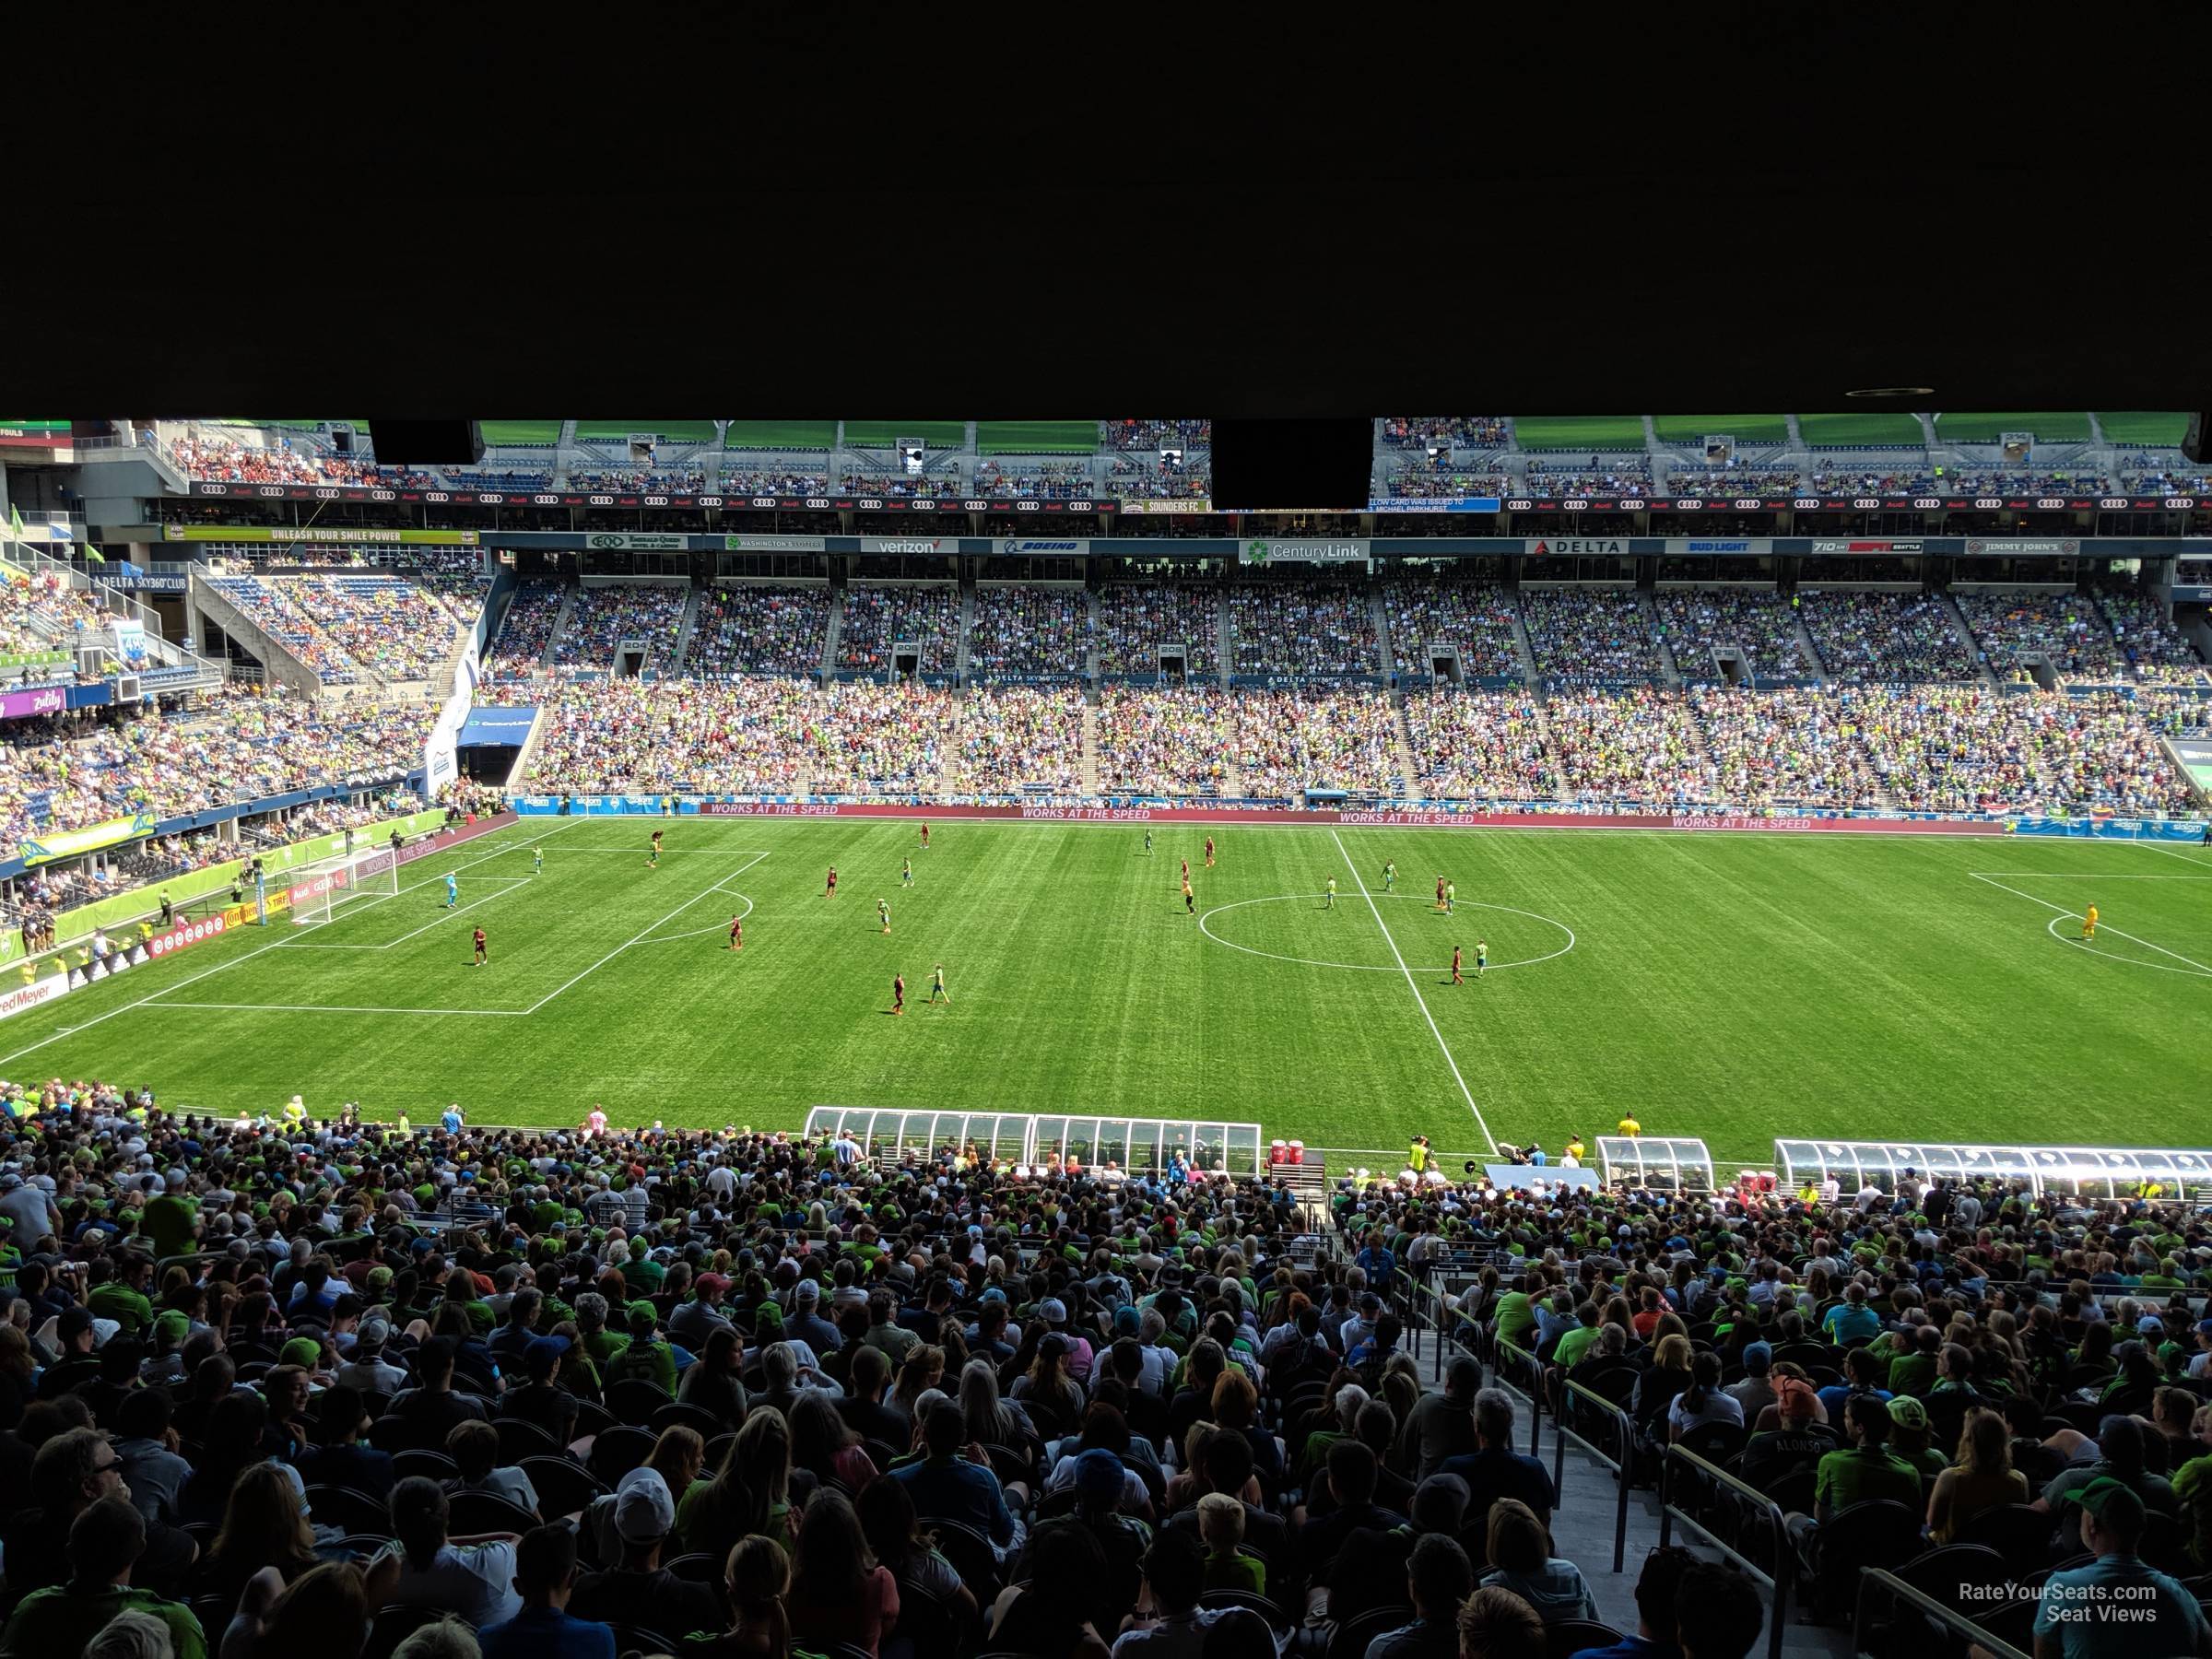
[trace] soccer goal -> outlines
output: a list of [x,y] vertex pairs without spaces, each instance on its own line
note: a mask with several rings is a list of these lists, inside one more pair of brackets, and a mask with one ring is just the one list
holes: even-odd
[[397,861],[390,848],[366,850],[302,865],[287,889],[287,908],[292,924],[299,925],[322,925],[366,900],[397,895]]

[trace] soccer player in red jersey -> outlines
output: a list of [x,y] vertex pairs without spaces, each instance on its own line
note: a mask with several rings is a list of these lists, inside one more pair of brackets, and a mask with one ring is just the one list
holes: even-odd
[[837,873],[834,865],[830,865],[828,871],[827,886],[825,898],[833,898],[836,890],[837,883]]
[[1210,834],[1205,839],[1204,853],[1205,866],[1210,868],[1215,866],[1215,842]]
[[927,850],[930,845],[930,825],[924,821],[920,827],[920,843],[923,850]]
[[894,977],[894,1006],[891,1012],[895,1015],[902,1015],[905,988],[905,982],[901,972]]
[[730,922],[728,948],[734,951],[742,949],[742,916],[735,913]]
[[1462,971],[1462,949],[1458,945],[1454,945],[1451,971],[1451,982],[1454,984],[1464,984]]
[[1445,881],[1442,875],[1439,874],[1436,879],[1435,900],[1437,910],[1442,911],[1445,904]]
[[475,929],[473,937],[474,954],[474,966],[484,966],[488,960],[488,944],[485,930],[479,926]]

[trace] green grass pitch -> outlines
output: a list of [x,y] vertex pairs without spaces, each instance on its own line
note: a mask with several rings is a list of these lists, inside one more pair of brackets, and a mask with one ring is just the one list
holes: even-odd
[[[2200,1145],[2204,1055],[2212,1050],[2212,853],[2086,841],[1612,832],[1215,827],[1219,867],[1203,867],[1204,824],[1158,824],[1149,858],[1135,826],[938,822],[926,853],[907,820],[673,820],[660,869],[645,867],[649,820],[539,818],[402,868],[402,891],[318,925],[255,927],[72,994],[0,1025],[0,1077],[86,1076],[153,1086],[171,1108],[272,1111],[298,1088],[319,1112],[355,1097],[375,1117],[465,1102],[477,1121],[574,1124],[598,1100],[617,1121],[795,1127],[813,1103],[1241,1119],[1322,1147],[1389,1149],[1421,1130],[1453,1153],[1477,1149],[1477,1112],[1493,1136],[1558,1142],[1633,1108],[1649,1133],[1701,1135],[1724,1159],[1766,1161],[1775,1135],[2130,1145]],[[2076,912],[2093,900],[2103,917],[2094,952],[2079,945]],[[931,964],[941,960],[954,1002],[926,1006]],[[1458,914],[1434,912],[1436,874],[1457,883]],[[1177,880],[1187,855],[1202,924],[1185,913]],[[747,911],[743,953],[724,948],[731,912]],[[470,930],[488,931],[491,964],[470,965]],[[1447,982],[1452,944],[1466,947],[1467,984]],[[458,871],[463,908],[443,909],[446,869]],[[909,985],[905,1016],[888,1014],[896,971]],[[1493,965],[1478,983],[1470,970],[1478,935]]]

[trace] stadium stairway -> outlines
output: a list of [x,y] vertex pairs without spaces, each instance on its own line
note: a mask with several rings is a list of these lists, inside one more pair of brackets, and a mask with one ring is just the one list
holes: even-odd
[[841,590],[832,593],[824,637],[822,656],[818,678],[825,687],[832,680],[836,668],[841,633],[841,621],[844,599]]
[[1217,643],[1218,685],[1225,690],[1230,688],[1235,658],[1235,639],[1226,591],[1217,594],[1215,601],[1217,608]]
[[1801,614],[1793,602],[1791,612],[1792,625],[1798,648],[1805,661],[1812,666],[1819,685],[1825,688],[1829,683],[1829,676]]
[[558,642],[572,617],[578,590],[573,587],[564,590],[560,609],[549,632],[546,647],[539,660],[539,665],[548,667],[553,665]]
[[669,660],[671,667],[663,672],[673,672],[675,666],[685,663],[690,641],[695,629],[701,603],[702,590],[695,586],[689,589],[672,656]]
[[[1523,613],[1517,596],[1513,608],[1513,631],[1516,647],[1521,662],[1524,683],[1533,693],[1541,687],[1541,679]],[[1545,723],[1545,738],[1547,745],[1551,742],[1547,719]],[[1543,706],[1539,699],[1539,710]]]
[[1392,720],[1391,730],[1397,775],[1402,781],[1399,791],[1402,795],[1417,792],[1419,776],[1406,712],[1405,693],[1402,689],[1391,693]]
[[1644,617],[1646,628],[1656,645],[1665,685],[1671,691],[1681,692],[1686,681],[1674,654],[1671,641],[1657,614],[1654,600],[1651,594],[1640,591],[1637,595],[1638,605]]
[[[1541,1422],[1534,1450],[1547,1471],[1556,1472],[1559,1500],[1550,1526],[1556,1553],[1579,1566],[1595,1601],[1600,1620],[1627,1634],[1638,1630],[1633,1590],[1644,1559],[1660,1542],[1660,1508],[1654,1489],[1630,1488],[1620,1572],[1611,1571],[1619,1489],[1609,1466],[1570,1438],[1561,1455],[1556,1426],[1547,1415]],[[1783,1659],[1840,1659],[1854,1651],[1849,1630],[1803,1622],[1801,1603],[1793,1592],[1781,1649]],[[1524,1393],[1485,1367],[1484,1383],[1502,1387],[1514,1400],[1517,1449],[1531,1452],[1531,1404]],[[1416,1329],[1410,1347],[1418,1363],[1425,1393],[1438,1389],[1434,1332]],[[1721,1559],[1719,1553],[1677,1521],[1669,1542],[1688,1547],[1702,1559]],[[1769,1654],[1770,1631],[1764,1630],[1750,1652],[1759,1659]],[[1772,1594],[1761,1588],[1761,1601],[1771,1616]]]
[[[966,686],[971,658],[971,632],[974,621],[974,592],[972,587],[964,586],[960,589],[955,670],[956,683]],[[973,425],[971,421],[969,426],[969,441],[971,447],[974,441]]]
[[1980,644],[1953,595],[1946,590],[1939,596],[1944,611],[1972,660],[1977,664],[1977,677],[1982,684],[1994,687],[1998,683],[1983,655]]
[[1789,452],[1793,456],[1808,453],[1797,416],[1793,413],[1784,416]]
[[1102,686],[1100,652],[1096,641],[1101,637],[1102,619],[1100,615],[1099,596],[1095,591],[1086,591],[1085,601],[1088,613],[1089,629],[1088,636],[1092,642],[1087,653],[1086,668],[1086,685],[1093,697]]
[[1085,688],[1080,724],[1080,776],[1085,795],[1094,797],[1099,794],[1099,761],[1097,734],[1098,699],[1100,694],[1095,685]]

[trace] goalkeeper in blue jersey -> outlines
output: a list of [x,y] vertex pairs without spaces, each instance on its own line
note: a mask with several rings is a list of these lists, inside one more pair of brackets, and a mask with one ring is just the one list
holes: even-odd
[[449,871],[444,877],[446,895],[446,907],[450,909],[457,906],[458,899],[457,874]]

